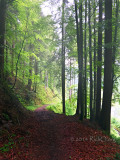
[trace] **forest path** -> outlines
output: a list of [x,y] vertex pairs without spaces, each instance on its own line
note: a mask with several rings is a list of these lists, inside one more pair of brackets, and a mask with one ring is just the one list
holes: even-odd
[[[59,145],[61,141],[64,136],[65,135],[61,135],[60,132],[60,131],[65,129],[61,128],[62,119],[64,124],[64,125],[69,121],[75,121],[75,118],[73,118],[70,116],[72,118],[65,119],[67,120],[66,122],[64,118],[68,118],[64,115],[62,115],[56,114],[52,111],[47,110],[46,107],[49,105],[45,105],[39,108],[34,111],[34,116],[35,116],[37,121],[41,123],[43,125],[40,127],[40,131],[44,136],[44,132],[46,136],[43,139],[44,144],[43,145],[44,151],[41,151],[41,153],[37,152],[35,155],[39,154],[38,155],[39,159],[54,160],[56,160],[57,157],[62,160],[63,155],[65,154],[64,152],[64,148],[59,149],[60,145]],[[77,118],[76,121],[78,121],[78,118],[76,117]],[[40,148],[42,147],[40,146],[39,146]],[[38,142],[37,145],[38,147]]]
[[46,104],[42,107],[36,109],[28,119],[24,120],[24,123],[12,129],[10,134],[12,135],[13,133],[16,135],[13,139],[15,145],[10,151],[6,153],[2,153],[0,156],[0,160],[56,160],[105,160],[105,157],[112,157],[116,152],[120,152],[119,146],[117,145],[100,131],[90,127],[88,121],[83,122],[83,123],[79,121],[79,117],[75,115],[76,116],[66,116],[62,114],[57,114],[51,111],[46,110]]

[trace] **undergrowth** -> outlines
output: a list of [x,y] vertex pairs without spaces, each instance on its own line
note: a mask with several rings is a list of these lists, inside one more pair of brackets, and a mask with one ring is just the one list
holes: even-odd
[[58,93],[55,89],[54,93],[50,88],[46,87],[46,89],[44,85],[39,85],[38,88],[37,92],[36,97],[37,98],[40,100],[41,104],[48,104],[55,103],[59,101]]
[[[66,115],[74,115],[76,111],[77,103],[77,98],[72,97],[69,101],[69,99],[65,101],[66,113]],[[56,113],[62,114],[63,113],[62,104],[60,101],[59,103],[52,105],[50,105],[46,108],[49,110],[51,110],[55,112]]]
[[31,105],[29,106],[25,106],[26,109],[32,111],[33,111],[42,106],[43,105]]
[[120,120],[113,118],[112,117],[111,124],[111,136],[114,140],[115,138],[116,144],[117,142],[120,146],[120,134],[119,136],[120,132],[117,131],[116,128],[120,131]]
[[45,88],[45,86],[43,85],[39,85],[37,91],[35,98],[33,99],[29,105],[25,105],[25,108],[29,110],[33,111],[38,108],[46,104],[54,104],[60,101],[60,97],[58,97],[58,93],[55,89],[54,92],[49,88]]

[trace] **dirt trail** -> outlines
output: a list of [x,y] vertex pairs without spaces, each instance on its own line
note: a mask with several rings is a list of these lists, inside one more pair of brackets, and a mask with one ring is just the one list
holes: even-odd
[[40,131],[41,135],[40,133],[39,139],[42,139],[42,142],[41,140],[39,144],[38,142],[40,141],[37,139],[37,142],[34,138],[33,137],[33,141],[35,140],[36,142],[35,142],[37,146],[38,149],[39,147],[39,153],[37,148],[37,150],[38,151],[34,152],[35,154],[34,160],[37,154],[37,159],[44,160],[62,160],[62,157],[60,156],[63,156],[64,150],[59,148],[59,145],[61,141],[62,137],[59,133],[60,127],[60,123],[59,118],[65,117],[67,116],[56,114],[54,112],[46,110],[46,107],[49,105],[44,105],[44,106],[39,108],[35,110],[34,115],[38,123],[39,121],[40,125],[39,130],[37,127],[37,132]]
[[[68,116],[57,114],[51,111],[46,110],[47,105],[43,105],[45,106],[39,108],[34,111],[32,116],[23,123],[19,128],[15,129],[14,128],[14,133],[17,135],[14,143],[16,144],[15,148],[12,149],[8,154],[0,155],[1,160],[101,160],[99,159],[103,160],[107,159],[104,157],[114,157],[111,155],[117,153],[115,152],[120,152],[120,149],[118,145],[117,145],[112,141],[108,141],[109,137],[106,136],[100,131],[92,128],[79,121],[79,117],[77,116]],[[19,143],[18,142],[18,137],[22,137],[21,136],[25,138]],[[97,137],[102,137],[102,139],[100,140],[96,140]],[[92,139],[90,138],[93,137]]]

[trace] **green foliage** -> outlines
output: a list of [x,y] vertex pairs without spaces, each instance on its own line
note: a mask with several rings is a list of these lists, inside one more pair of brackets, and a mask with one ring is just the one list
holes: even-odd
[[70,99],[66,100],[65,106],[66,104],[66,115],[74,115],[76,111],[77,105],[77,98],[72,97],[70,100],[68,100]]
[[57,95],[58,95],[58,92],[56,91],[55,90],[53,94],[53,91],[49,88],[45,88],[45,86],[43,85],[39,85],[37,90],[38,90],[36,94],[34,93],[35,95],[30,98],[29,105],[24,105],[26,109],[33,111],[38,108],[44,105],[44,104],[48,104],[55,103],[59,101],[59,99]]
[[[6,136],[7,137],[6,140],[7,142],[5,144],[4,143],[2,147],[0,147],[0,152],[2,153],[9,152],[11,149],[16,148],[16,144],[19,143],[19,144],[23,142],[24,138],[25,137],[21,137],[20,135],[20,137],[13,133],[9,133],[7,130],[4,130],[0,131],[0,136]],[[26,147],[28,147],[28,145],[30,144],[26,143]]]
[[[76,111],[76,105],[77,107],[76,101],[77,103],[76,98],[74,98],[72,97],[70,101],[68,98],[68,101],[67,99],[65,103],[66,107],[66,115],[74,115]],[[62,114],[63,112],[62,107],[62,103],[56,103],[58,104],[48,106],[47,109],[50,110],[54,111],[56,113]]]
[[115,130],[115,128],[118,128],[120,131],[120,120],[113,118],[112,117],[111,124],[111,136],[119,145],[120,143],[120,137],[118,131]]
[[[65,103],[66,111],[66,115],[74,115],[76,113],[77,103],[77,97],[73,97],[69,100],[68,98]],[[63,113],[62,107],[62,103],[56,103],[58,104],[50,105],[46,108],[49,110],[55,111],[53,112],[61,114]],[[88,120],[90,117],[89,112],[90,114],[90,109],[91,108],[87,107],[87,114],[88,112],[87,116]]]
[[7,152],[14,147],[15,147],[15,143],[13,139],[13,137],[17,136],[14,134],[10,134],[12,135],[8,135],[8,143],[4,144],[1,148],[0,146],[0,150],[2,153]]
[[9,150],[10,145],[8,144],[4,144],[4,146],[0,148],[0,150],[2,153],[10,151]]
[[26,104],[25,99],[23,99],[23,97],[21,95],[17,94],[17,98],[18,98],[20,103],[24,106],[25,106],[25,102]]
[[57,103],[57,104],[47,106],[47,109],[55,112],[56,113],[62,114],[62,107],[61,103]]
[[32,105],[30,106],[25,106],[26,109],[32,111],[33,111],[40,107],[40,105]]
[[[25,88],[28,84],[28,79],[32,79],[32,88],[34,91],[34,86],[36,82],[38,88],[38,85],[44,82],[45,84],[45,73],[48,72],[49,74],[49,78],[48,85],[52,90],[53,88],[53,82],[55,88],[58,83],[60,83],[58,77],[60,74],[60,67],[58,61],[61,61],[57,58],[58,52],[55,57],[54,51],[55,52],[56,52],[56,48],[59,44],[57,43],[56,39],[58,39],[58,35],[55,33],[55,29],[53,21],[51,17],[49,16],[43,16],[41,10],[41,5],[43,1],[34,0],[34,1],[25,0],[21,0],[19,1],[15,1],[9,6],[7,10],[6,27],[6,35],[5,39],[7,43],[6,42],[5,57],[5,64],[4,68],[6,73],[9,73],[9,76],[13,77],[16,73],[16,69],[18,69],[17,75],[17,79],[24,82]],[[41,98],[38,94],[38,96],[44,104],[50,102],[50,101],[49,97],[47,100],[46,96],[48,92],[49,95],[49,90],[45,89],[48,91],[41,91]],[[19,93],[17,93],[20,102],[24,105],[26,105],[26,101],[24,96]],[[38,70],[36,74],[35,72],[35,66],[36,60],[38,63]],[[27,92],[26,94],[28,95],[29,99],[32,99],[30,94]],[[32,56],[32,61],[31,67],[29,63]],[[29,70],[31,69],[32,70],[32,74],[30,76]],[[17,61],[18,62],[18,66],[16,68],[16,66]],[[41,71],[41,78],[39,74],[40,72],[38,71]],[[32,105],[33,101],[31,101]],[[23,91],[20,92],[23,93]]]
[[87,119],[90,119],[90,107],[87,107]]
[[112,125],[115,126],[120,129],[120,120],[116,119],[117,118],[112,118]]
[[46,87],[46,89],[44,85],[39,85],[38,89],[37,96],[40,100],[41,102],[41,104],[47,104],[56,103],[54,102],[59,101],[58,97],[56,96],[55,95],[50,88]]
[[38,99],[39,97],[43,105],[44,104],[48,104],[49,102],[48,98],[49,100],[49,96],[47,99],[47,95],[51,94],[50,93],[50,90],[47,88],[44,87],[46,86],[40,85],[38,91]]

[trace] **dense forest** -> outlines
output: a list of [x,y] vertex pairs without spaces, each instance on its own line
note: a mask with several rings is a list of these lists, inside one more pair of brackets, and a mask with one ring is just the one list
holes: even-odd
[[[120,105],[118,108],[118,119],[111,118],[112,111],[112,107],[120,102],[120,29],[120,4],[120,0],[37,0],[0,0],[0,92],[1,96],[0,101],[0,120],[1,130],[0,135],[2,138],[4,134],[9,137],[8,134],[10,129],[12,133],[9,133],[13,135],[13,130],[9,127],[20,126],[25,126],[25,116],[27,120],[26,123],[30,123],[29,118],[34,118],[34,114],[39,111],[36,115],[41,118],[40,121],[45,120],[42,112],[44,111],[49,120],[47,130],[51,125],[55,131],[56,122],[51,122],[50,116],[55,116],[55,121],[57,121],[59,116],[63,116],[60,120],[61,124],[66,121],[70,121],[69,116],[71,119],[71,123],[75,117],[77,122],[82,123],[83,131],[84,133],[84,125],[96,129],[102,130],[106,135],[116,132],[117,138],[113,134],[113,138],[120,144],[119,134],[120,136]],[[5,144],[4,137],[3,142],[0,147],[0,151],[7,153],[6,152],[4,142]],[[75,159],[74,154],[72,158],[69,154],[69,158],[64,157],[64,159]],[[53,160],[49,157],[45,158],[36,158],[41,160],[48,159]],[[58,117],[51,112],[59,113]],[[39,126],[37,123],[37,127],[42,127],[42,122]],[[41,134],[45,135],[45,130]],[[45,108],[50,111],[47,113]],[[58,129],[55,136],[59,133]],[[118,158],[119,159],[120,155],[115,156]],[[8,148],[12,145],[9,143]],[[91,130],[89,134],[93,134]],[[62,157],[57,159],[62,160]],[[67,135],[70,136],[71,132]],[[68,123],[67,127],[70,127]],[[36,131],[36,137],[38,132]],[[35,157],[30,158],[35,159]]]

